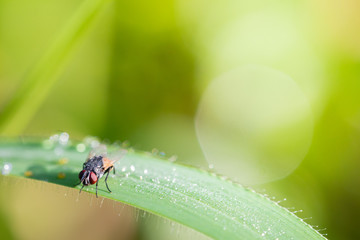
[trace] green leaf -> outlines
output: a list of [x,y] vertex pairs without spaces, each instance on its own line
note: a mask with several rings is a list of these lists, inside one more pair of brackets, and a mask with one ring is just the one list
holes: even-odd
[[75,47],[89,28],[91,27],[94,20],[104,5],[109,0],[86,0],[76,12],[44,55],[39,61],[25,77],[23,82],[7,106],[3,109],[0,121],[0,133],[7,136],[12,135],[18,135],[22,132],[46,98],[55,83],[65,64],[73,52]]
[[[324,237],[295,215],[262,195],[206,171],[174,163],[148,153],[130,151],[125,156],[115,164],[116,174],[111,174],[108,183],[112,193],[107,192],[103,178],[99,184],[99,196],[119,201],[169,219],[189,227],[215,239],[325,239]],[[82,168],[82,164],[87,157],[89,149],[83,152],[78,152],[76,146],[63,146],[59,144],[54,146],[49,146],[49,142],[42,143],[38,142],[10,142],[0,142],[0,161],[3,173],[7,173],[4,166],[11,167],[10,175],[22,177],[32,174],[31,178],[71,187],[78,183],[78,173]],[[94,185],[83,188],[83,191],[95,192]]]

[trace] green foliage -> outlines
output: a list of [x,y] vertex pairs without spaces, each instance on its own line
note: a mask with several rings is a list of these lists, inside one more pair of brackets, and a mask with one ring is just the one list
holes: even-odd
[[[185,225],[215,239],[324,239],[319,233],[292,213],[265,197],[257,193],[209,172],[175,163],[151,154],[129,150],[128,154],[115,164],[116,174],[109,178],[108,182],[112,193],[107,192],[103,178],[100,181],[98,194],[102,197],[113,199],[164,217]],[[2,165],[11,164],[12,169],[10,175],[21,177],[27,176],[31,178],[71,187],[78,182],[78,174],[89,151],[80,152],[73,146],[64,146],[59,144],[54,146],[35,141],[26,143],[14,142],[4,142],[0,144],[0,157]],[[84,187],[84,191],[95,193],[94,186]],[[117,150],[112,150],[115,155]]]
[[45,54],[33,68],[24,80],[24,82],[13,97],[13,101],[10,102],[3,111],[0,120],[0,133],[7,135],[16,135],[22,132],[45,99],[49,93],[64,65],[73,51],[75,47],[86,31],[92,24],[94,19],[102,8],[103,4],[108,0],[92,0],[90,1],[85,1],[75,14],[70,20],[68,24]]

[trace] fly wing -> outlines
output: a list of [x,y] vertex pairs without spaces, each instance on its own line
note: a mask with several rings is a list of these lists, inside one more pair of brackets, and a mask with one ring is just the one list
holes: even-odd
[[89,154],[88,158],[86,162],[88,161],[95,156],[101,156],[106,157],[107,155],[107,149],[106,145],[102,144],[99,145],[99,146],[92,149]]
[[125,149],[121,149],[117,150],[113,152],[109,153],[108,157],[105,157],[109,159],[112,165],[116,162],[118,161],[126,155],[128,151]]

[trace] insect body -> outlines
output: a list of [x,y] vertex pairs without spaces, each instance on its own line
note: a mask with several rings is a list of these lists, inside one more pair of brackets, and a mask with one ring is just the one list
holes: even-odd
[[118,156],[111,159],[106,157],[106,147],[102,146],[105,150],[100,154],[94,152],[96,151],[92,151],[86,161],[83,165],[83,170],[79,174],[80,183],[84,184],[83,185],[80,190],[80,194],[84,186],[92,185],[96,183],[96,197],[98,197],[97,193],[98,189],[98,182],[101,177],[106,173],[105,182],[106,186],[109,192],[111,192],[108,186],[107,181],[110,172],[113,168],[115,175],[115,170],[114,163],[121,158],[122,155],[127,152],[125,150],[121,151]]

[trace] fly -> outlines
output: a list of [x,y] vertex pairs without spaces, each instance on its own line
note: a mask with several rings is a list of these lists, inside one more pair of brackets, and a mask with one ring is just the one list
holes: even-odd
[[106,186],[109,192],[112,193],[108,186],[107,181],[109,175],[111,170],[113,170],[115,175],[115,169],[114,164],[123,156],[128,152],[125,150],[121,150],[117,152],[110,157],[107,157],[106,145],[100,145],[99,147],[91,151],[87,159],[83,165],[83,170],[79,174],[80,183],[78,184],[83,184],[79,192],[80,194],[85,185],[86,186],[96,184],[96,197],[98,197],[98,182],[101,177],[106,173],[105,182]]

